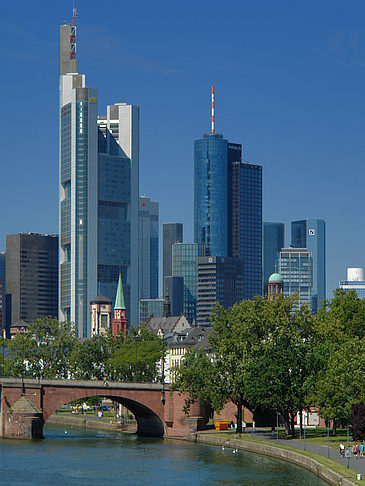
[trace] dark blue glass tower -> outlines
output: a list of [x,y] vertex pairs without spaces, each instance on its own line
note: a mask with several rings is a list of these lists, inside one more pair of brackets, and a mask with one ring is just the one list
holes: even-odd
[[297,248],[306,248],[312,255],[313,267],[311,298],[311,305],[312,311],[316,313],[322,302],[326,296],[326,240],[325,221],[321,219],[307,219],[305,220],[295,221],[291,223],[291,246]]
[[249,299],[262,293],[262,167],[242,162],[242,145],[228,142],[222,135],[212,133],[204,135],[202,139],[195,141],[194,150],[194,230],[195,242],[205,247],[206,256],[235,257],[242,258],[244,267],[242,272],[244,276],[244,298]]
[[195,242],[205,247],[206,255],[227,256],[227,238],[228,184],[228,141],[219,134],[211,133],[209,134],[204,134],[203,139],[196,140],[194,144],[194,234]]
[[262,166],[251,164],[239,161],[235,161],[229,163],[229,204],[230,210],[228,218],[228,237],[230,241],[229,256],[238,257],[243,258],[244,292],[244,298],[249,299],[262,294],[262,203]]

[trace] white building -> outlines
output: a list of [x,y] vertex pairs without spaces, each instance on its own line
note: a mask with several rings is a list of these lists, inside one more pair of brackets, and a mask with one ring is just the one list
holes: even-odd
[[347,280],[339,282],[339,287],[346,290],[354,290],[357,294],[360,299],[365,299],[365,268],[347,268]]

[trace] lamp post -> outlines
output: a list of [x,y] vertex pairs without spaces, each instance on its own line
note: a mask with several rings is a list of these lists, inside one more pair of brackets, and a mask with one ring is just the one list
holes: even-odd
[[165,401],[165,356],[164,336],[163,333],[161,338],[162,354],[162,360],[161,367],[162,377],[161,375],[162,381],[162,390],[161,401],[164,405]]
[[327,456],[329,459],[329,433],[330,425],[330,421],[331,420],[327,419],[327,431],[328,447],[328,452]]
[[306,429],[305,424],[303,428],[304,438],[304,450],[306,451]]
[[252,412],[252,438],[254,438],[255,428],[255,423],[254,416],[255,410],[253,407]]
[[24,335],[25,329],[23,326],[20,328],[20,332],[22,335],[22,354],[21,373],[22,389],[22,393],[25,394],[24,377],[24,356],[25,352],[24,339]]
[[353,427],[352,426],[348,424],[347,427],[347,446],[345,455],[347,456],[347,468],[349,468],[349,466],[350,458],[351,454],[349,450],[349,429]]
[[279,414],[277,411],[277,424],[276,435],[276,439],[278,443],[278,437],[279,421]]

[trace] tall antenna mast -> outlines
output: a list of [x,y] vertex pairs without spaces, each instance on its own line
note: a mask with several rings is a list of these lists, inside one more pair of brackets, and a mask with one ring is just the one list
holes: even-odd
[[215,105],[214,107],[215,101],[215,89],[214,85],[212,85],[211,96],[211,133],[214,134],[215,130]]
[[70,59],[72,60],[76,60],[76,33],[77,13],[76,0],[73,0],[73,16],[72,21],[70,25],[71,29],[70,40]]

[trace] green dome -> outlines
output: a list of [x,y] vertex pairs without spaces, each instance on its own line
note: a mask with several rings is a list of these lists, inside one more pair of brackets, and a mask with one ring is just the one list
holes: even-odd
[[283,282],[283,277],[278,273],[273,273],[269,278],[269,282]]

